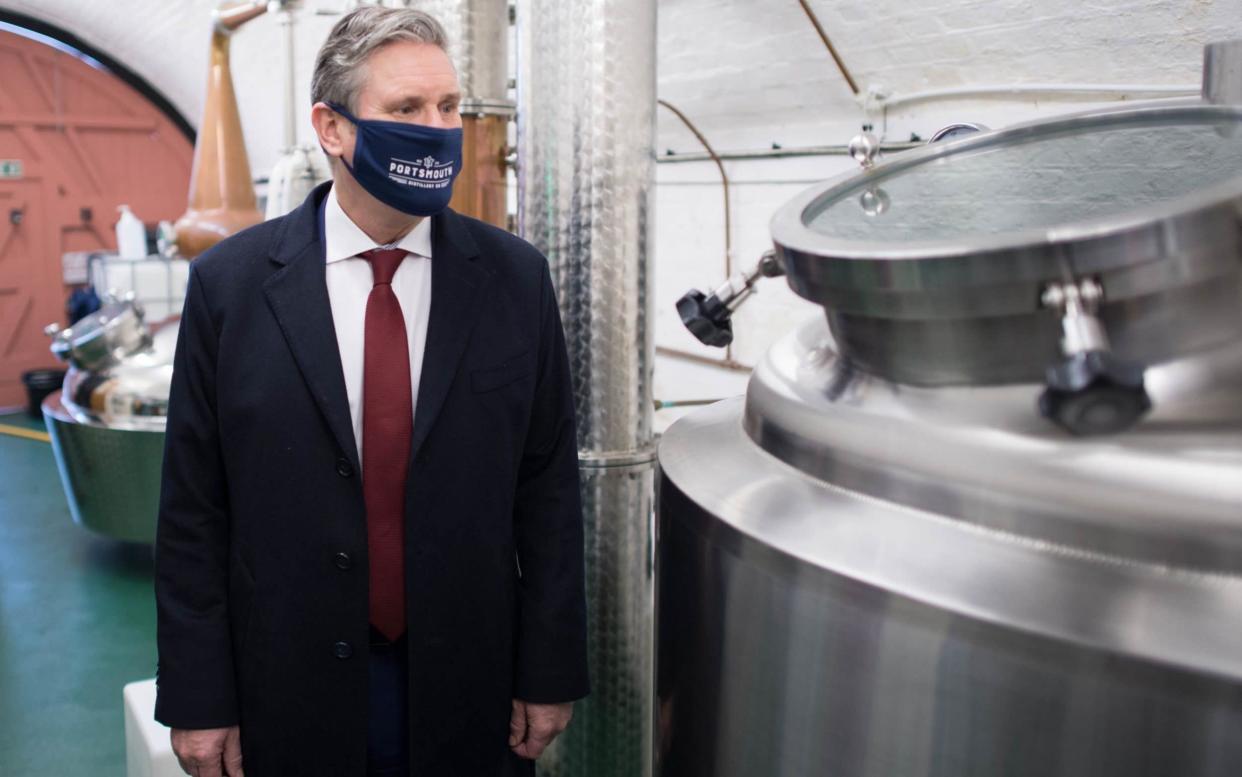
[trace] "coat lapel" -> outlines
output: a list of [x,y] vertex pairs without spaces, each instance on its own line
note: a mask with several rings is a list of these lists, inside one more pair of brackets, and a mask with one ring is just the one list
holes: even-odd
[[479,315],[490,273],[477,263],[478,250],[461,217],[449,209],[432,219],[432,288],[427,337],[416,404],[411,456],[411,463],[426,439],[442,406],[457,371],[474,323]]
[[346,452],[356,471],[360,471],[359,460],[327,288],[323,246],[319,232],[318,217],[319,205],[331,184],[324,184],[317,188],[298,209],[287,216],[282,229],[275,235],[271,249],[271,260],[282,267],[264,282],[263,291],[304,379],[341,450]]

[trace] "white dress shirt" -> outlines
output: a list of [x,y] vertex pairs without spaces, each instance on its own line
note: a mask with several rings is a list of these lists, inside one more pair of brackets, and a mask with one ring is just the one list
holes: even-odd
[[392,288],[400,305],[406,328],[411,375],[412,403],[417,400],[431,301],[431,218],[425,218],[408,234],[394,245],[379,246],[349,218],[340,206],[333,186],[328,192],[324,217],[324,233],[327,287],[347,393],[354,435],[360,459],[362,455],[362,404],[363,390],[365,315],[367,301],[374,284],[370,263],[358,254],[377,248],[401,248],[408,252],[394,274]]

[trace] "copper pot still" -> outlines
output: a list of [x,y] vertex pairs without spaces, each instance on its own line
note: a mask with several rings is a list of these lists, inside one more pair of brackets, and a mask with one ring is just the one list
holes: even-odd
[[257,204],[230,67],[230,44],[232,34],[244,24],[268,11],[268,3],[261,0],[223,3],[214,13],[206,100],[196,145],[187,212],[176,222],[176,243],[181,256],[193,259],[228,236],[264,220]]

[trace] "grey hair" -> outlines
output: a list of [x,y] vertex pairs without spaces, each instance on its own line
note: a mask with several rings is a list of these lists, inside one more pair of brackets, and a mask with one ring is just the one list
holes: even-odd
[[356,99],[364,81],[366,61],[375,51],[392,42],[403,41],[432,44],[447,52],[448,40],[444,29],[436,19],[425,12],[413,9],[376,6],[362,6],[345,15],[333,28],[318,54],[311,84],[312,103],[329,102],[340,104],[356,113]]

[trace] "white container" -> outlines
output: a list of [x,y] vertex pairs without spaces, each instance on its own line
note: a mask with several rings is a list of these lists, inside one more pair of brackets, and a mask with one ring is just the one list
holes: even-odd
[[116,225],[116,230],[118,253],[122,259],[131,260],[144,259],[147,255],[147,248],[146,231],[142,222],[133,214],[128,205],[122,204],[118,209],[122,215]]
[[155,322],[181,312],[188,278],[189,262],[184,259],[170,259],[157,255],[132,261],[113,255],[95,254],[91,262],[91,281],[99,295],[112,294],[121,298],[131,291],[145,310],[147,322]]
[[132,682],[124,686],[123,695],[127,765],[127,777],[184,777],[171,746],[169,729],[154,720],[156,686],[154,678],[142,681]]

